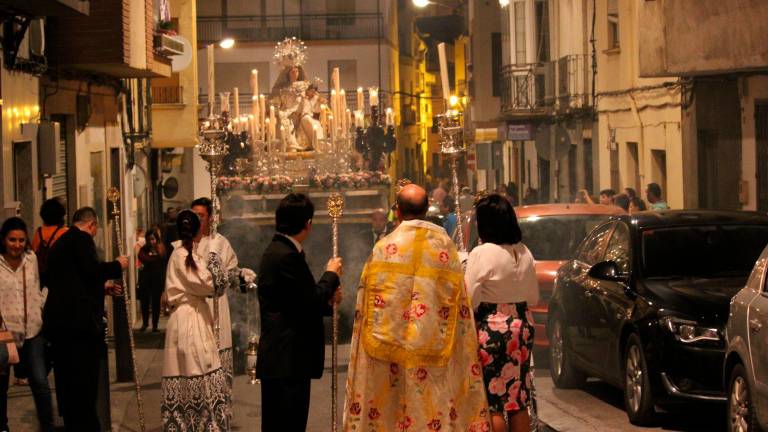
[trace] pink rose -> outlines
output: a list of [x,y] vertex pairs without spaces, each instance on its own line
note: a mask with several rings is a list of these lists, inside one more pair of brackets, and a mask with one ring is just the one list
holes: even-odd
[[519,319],[514,319],[511,325],[512,328],[516,328],[518,329],[521,327],[522,323],[523,322]]
[[483,349],[480,349],[479,352],[480,359],[482,366],[486,366],[492,362],[493,361],[493,357]]
[[498,314],[491,315],[488,319],[488,326],[490,330],[498,332],[502,334],[508,332],[508,326],[505,318],[497,313]]
[[509,389],[508,393],[511,399],[516,399],[518,393],[520,389],[521,384],[519,380],[513,383],[513,384]]
[[508,401],[504,406],[504,410],[507,411],[519,411],[520,409],[519,405],[514,401]]
[[502,369],[501,374],[502,378],[507,381],[513,378],[519,378],[519,368],[511,363],[506,363]]
[[386,303],[383,298],[379,295],[375,295],[374,300],[374,307],[381,308],[383,308],[384,307]]
[[507,393],[506,381],[499,377],[497,377],[490,380],[488,387],[489,392],[495,395],[501,396]]
[[515,338],[516,339],[511,339],[507,344],[506,354],[510,356],[511,356],[518,351],[519,347],[519,341]]
[[490,338],[489,334],[486,331],[482,330],[478,332],[478,340],[481,346],[484,346]]

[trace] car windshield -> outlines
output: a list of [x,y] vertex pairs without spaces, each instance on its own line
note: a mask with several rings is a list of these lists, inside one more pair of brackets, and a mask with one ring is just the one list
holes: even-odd
[[536,260],[545,261],[557,261],[571,259],[580,243],[595,227],[608,219],[610,215],[554,215],[552,216],[533,216],[519,219],[519,222],[523,237],[523,242],[529,249]]
[[711,278],[718,277],[746,277],[754,266],[755,262],[768,242],[768,226],[742,225],[710,225],[647,229],[642,232],[642,252],[644,276],[650,278],[693,277]]

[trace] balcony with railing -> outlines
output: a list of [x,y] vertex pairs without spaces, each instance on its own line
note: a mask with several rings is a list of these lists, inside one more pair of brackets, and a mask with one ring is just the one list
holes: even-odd
[[184,105],[184,88],[181,86],[152,86],[151,89],[152,101],[153,105]]
[[296,37],[305,41],[318,40],[345,40],[378,39],[380,33],[382,38],[386,39],[386,33],[383,28],[382,15],[374,13],[354,13],[350,14],[313,14],[291,15],[237,16],[220,16],[198,17],[197,21],[198,37],[198,42],[203,44],[214,43],[219,41],[225,37],[231,37],[241,42],[269,42],[281,40],[287,37]]
[[555,61],[537,64],[507,65],[503,66],[501,77],[501,107],[502,115],[509,117],[531,117],[567,114],[579,110],[592,109],[591,82],[592,71],[588,64],[589,60],[586,55],[567,55]]

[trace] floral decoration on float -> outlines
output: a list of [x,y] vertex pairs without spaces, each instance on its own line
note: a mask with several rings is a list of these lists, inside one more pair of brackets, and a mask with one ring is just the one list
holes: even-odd
[[379,187],[384,186],[391,186],[392,182],[390,176],[380,171],[362,171],[358,172],[342,173],[340,174],[332,173],[320,175],[315,175],[310,178],[309,184],[310,188],[326,190],[345,189],[362,189]]
[[288,193],[292,191],[294,184],[294,180],[290,177],[283,175],[262,176],[256,175],[257,176],[229,177],[220,177],[218,182],[217,189],[219,193],[226,194],[232,191],[237,190],[255,194]]

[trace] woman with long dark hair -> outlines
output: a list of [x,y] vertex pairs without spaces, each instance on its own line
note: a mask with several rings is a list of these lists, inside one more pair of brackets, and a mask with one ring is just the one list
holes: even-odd
[[142,294],[140,299],[143,322],[141,329],[143,332],[147,329],[149,321],[150,309],[152,314],[152,332],[158,331],[158,325],[161,307],[160,304],[165,282],[165,274],[167,262],[167,255],[160,231],[160,227],[154,226],[147,231],[145,236],[146,242],[139,251],[138,258],[142,266],[139,272],[139,286]]
[[167,324],[162,382],[162,398],[161,413],[164,431],[200,431],[221,432],[229,430],[229,420],[227,405],[229,393],[226,376],[221,366],[217,345],[213,332],[213,319],[206,298],[214,294],[214,279],[218,280],[215,286],[223,286],[222,275],[213,273],[206,265],[212,268],[218,259],[215,253],[209,253],[208,258],[198,255],[198,245],[202,236],[198,216],[190,210],[184,210],[178,215],[177,225],[181,246],[174,249],[169,260],[166,278],[166,289],[168,301],[172,311]]
[[[533,324],[528,305],[538,303],[539,292],[532,254],[522,242],[522,234],[513,207],[504,196],[492,194],[479,200],[475,210],[478,233],[482,244],[474,248],[470,253],[465,274],[468,294],[473,304],[478,335],[480,360],[483,367],[483,375],[494,431],[530,431],[530,421],[527,411],[530,395],[532,376],[530,372],[534,333]],[[509,425],[504,419],[506,413]]]
[[[42,323],[42,309],[46,298],[41,290],[36,256],[28,249],[27,227],[23,220],[17,217],[11,217],[5,221],[0,229],[0,322],[13,334],[20,356],[20,363],[28,377],[37,411],[40,431],[53,431],[53,415],[51,394],[48,382],[48,370],[45,360],[46,341],[40,334]],[[7,431],[7,397],[10,369],[0,370],[0,431]]]

